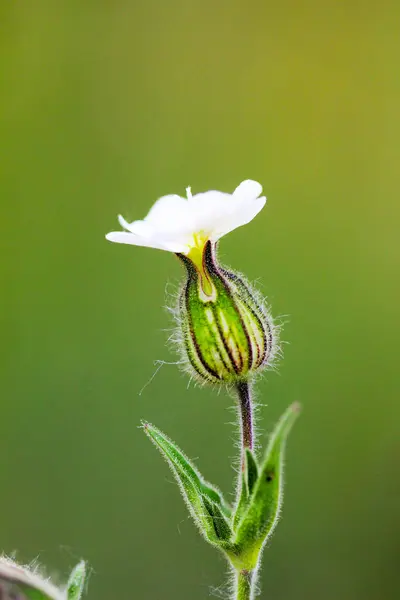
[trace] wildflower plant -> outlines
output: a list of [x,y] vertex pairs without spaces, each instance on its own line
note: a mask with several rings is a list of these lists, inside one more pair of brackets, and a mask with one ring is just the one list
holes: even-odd
[[277,523],[281,508],[283,485],[283,458],[287,436],[299,412],[299,404],[294,404],[288,408],[274,429],[263,456],[258,456],[255,445],[254,405],[252,391],[257,375],[272,364],[278,348],[278,330],[260,294],[240,275],[223,267],[217,258],[217,245],[221,237],[252,220],[267,203],[260,184],[250,179],[241,183],[232,194],[210,191],[193,195],[188,187],[186,198],[175,195],[164,196],[157,201],[144,219],[129,223],[120,215],[119,222],[125,231],[110,232],[106,237],[109,241],[164,250],[175,253],[183,265],[186,275],[175,311],[178,346],[185,369],[200,382],[225,388],[236,396],[240,428],[241,458],[234,505],[226,502],[219,488],[208,482],[175,442],[150,423],[143,422],[144,431],[166,460],[176,479],[189,511],[205,540],[222,552],[231,567],[233,584],[233,600],[253,600],[257,594],[257,583],[262,552]]
[[[208,482],[181,449],[159,429],[147,422],[142,423],[144,431],[166,460],[175,478],[192,517],[204,539],[220,551],[228,561],[232,572],[232,600],[254,600],[258,592],[257,579],[259,574],[262,552],[277,523],[281,508],[283,484],[283,458],[287,436],[299,412],[299,404],[294,404],[287,409],[273,431],[263,456],[258,456],[255,443],[254,405],[252,391],[257,375],[272,364],[278,348],[278,330],[260,294],[240,275],[223,267],[217,259],[217,245],[220,238],[235,229],[250,222],[266,204],[261,185],[255,181],[245,180],[230,194],[214,191],[193,195],[187,187],[187,198],[171,195],[160,198],[144,219],[130,223],[120,216],[118,221],[125,231],[111,232],[105,237],[113,242],[150,247],[175,253],[183,265],[186,275],[174,312],[177,324],[176,339],[183,364],[190,375],[202,383],[224,388],[235,394],[240,427],[240,468],[233,505],[226,501],[218,487]],[[0,600],[81,600],[85,588],[86,564],[82,561],[74,568],[65,586],[54,585],[36,565],[24,566],[7,557],[0,557]]]

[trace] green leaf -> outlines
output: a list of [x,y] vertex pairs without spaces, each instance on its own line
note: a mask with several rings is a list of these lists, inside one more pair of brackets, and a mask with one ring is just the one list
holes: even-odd
[[246,447],[245,452],[245,460],[241,480],[241,486],[239,499],[233,519],[233,524],[234,530],[236,530],[242,518],[245,513],[258,476],[258,466],[253,451]]
[[256,459],[252,451],[248,448],[246,448],[246,462],[247,484],[248,488],[249,496],[251,496],[256,482],[258,478],[258,467]]
[[288,408],[278,423],[270,439],[268,447],[249,501],[248,507],[241,520],[237,529],[235,541],[235,552],[229,556],[234,565],[242,569],[254,569],[257,564],[262,547],[276,526],[282,502],[283,482],[283,459],[286,439],[300,411],[300,405],[296,403]]
[[232,531],[229,523],[225,517],[220,507],[217,503],[211,501],[208,497],[203,494],[203,499],[204,505],[208,513],[212,519],[215,532],[217,536],[218,540],[228,542],[231,540],[232,535]]
[[220,491],[204,480],[197,469],[179,448],[176,444],[158,429],[149,423],[144,423],[143,427],[145,432],[153,442],[167,461],[175,477],[192,516],[202,533],[209,542],[215,545],[225,547],[232,535],[232,531],[226,517],[230,515],[230,509],[224,501]]
[[209,486],[209,484],[200,481],[200,488],[203,494],[203,496],[207,496],[213,503],[217,504],[225,516],[229,519],[231,516],[231,507],[224,501],[223,497],[218,489]]
[[86,565],[85,561],[81,561],[81,562],[77,564],[71,573],[68,581],[67,588],[67,600],[81,600],[83,593],[85,583],[86,573]]

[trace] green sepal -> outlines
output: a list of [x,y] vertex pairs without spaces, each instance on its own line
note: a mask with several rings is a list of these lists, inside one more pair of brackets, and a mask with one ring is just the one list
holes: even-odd
[[86,573],[86,565],[85,561],[81,561],[81,562],[77,564],[71,573],[67,585],[67,600],[81,600],[83,593],[85,583]]
[[258,477],[258,467],[256,459],[252,451],[248,448],[246,448],[244,458],[244,467],[242,473],[240,494],[239,498],[233,519],[233,528],[236,530],[248,506],[251,495]]
[[197,469],[174,442],[153,425],[144,422],[143,427],[145,432],[153,442],[167,461],[175,477],[192,516],[202,533],[209,542],[220,547],[225,547],[232,536],[232,532],[227,519],[230,515],[230,508],[224,501],[220,491],[209,483],[205,481]]
[[283,459],[286,439],[300,411],[300,404],[296,403],[288,408],[277,424],[271,436],[265,456],[260,468],[259,474],[249,501],[248,507],[241,519],[237,529],[234,544],[234,553],[229,552],[229,557],[236,568],[252,570],[256,567],[262,547],[272,533],[277,522],[282,501],[283,481]]

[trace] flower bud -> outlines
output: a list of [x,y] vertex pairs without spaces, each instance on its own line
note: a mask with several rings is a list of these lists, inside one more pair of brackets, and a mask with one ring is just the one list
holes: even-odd
[[204,381],[215,383],[233,383],[245,380],[258,371],[272,358],[274,349],[274,328],[272,320],[248,286],[239,276],[220,267],[216,262],[215,245],[208,240],[202,249],[195,248],[187,255],[177,254],[187,268],[188,278],[179,300],[180,322],[188,360],[196,375]]

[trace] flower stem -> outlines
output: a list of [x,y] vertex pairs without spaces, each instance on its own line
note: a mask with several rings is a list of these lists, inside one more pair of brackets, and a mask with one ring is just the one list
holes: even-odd
[[236,585],[235,600],[254,600],[255,586],[255,572],[253,571],[241,570],[243,571],[237,571],[236,578]]
[[250,389],[248,382],[244,381],[237,384],[237,388],[239,400],[239,404],[241,423],[241,440],[242,454],[246,448],[253,449],[254,442],[253,421],[253,410]]
[[[241,434],[241,461],[242,473],[245,468],[245,452],[246,448],[253,449],[254,445],[253,410],[250,387],[248,381],[241,381],[236,386],[238,394]],[[255,586],[256,576],[254,571],[243,569],[241,570],[236,570],[235,593],[234,600],[254,600],[255,596]],[[239,501],[242,482],[242,478],[240,477],[238,488],[238,501]]]

